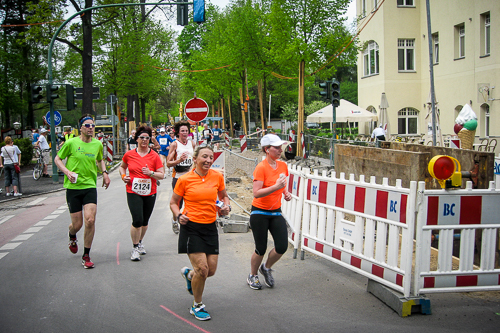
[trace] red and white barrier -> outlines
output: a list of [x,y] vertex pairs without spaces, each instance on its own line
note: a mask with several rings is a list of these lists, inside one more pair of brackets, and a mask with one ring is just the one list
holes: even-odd
[[[343,173],[337,179],[334,174],[330,177],[326,177],[326,170],[321,177],[316,171],[312,176],[306,168],[303,190],[304,204],[302,219],[302,250],[311,252],[357,272],[400,292],[406,296],[410,296],[414,221],[415,214],[408,213],[414,208],[416,196],[416,182],[412,182],[411,189],[402,188],[400,179],[395,186],[389,186],[386,178],[381,186],[375,183],[375,177],[372,177],[370,183],[364,182],[364,176],[360,176],[360,180],[355,182],[353,174],[347,181]],[[347,215],[354,216],[354,220],[348,220]]]
[[243,152],[247,151],[247,144],[246,137],[245,135],[241,135],[239,136],[240,140],[241,153],[243,153]]
[[[294,137],[295,131],[290,129],[289,134],[288,141],[291,143],[295,142],[294,139]],[[292,146],[290,145],[288,145],[288,152],[292,152]]]
[[227,133],[225,135],[225,146],[228,148],[230,148],[230,141],[231,139]]
[[114,162],[113,161],[113,142],[112,140],[108,140],[106,146],[107,153],[106,158],[106,160],[110,163]]
[[282,213],[289,225],[291,230],[289,230],[288,241],[294,246],[294,253],[293,257],[296,258],[298,249],[300,242],[300,236],[301,222],[303,203],[303,196],[300,195],[301,187],[303,183],[301,176],[301,166],[292,165],[291,170],[289,167],[288,186],[288,191],[291,193],[292,197],[291,201],[282,200]]
[[[418,213],[417,224],[415,280],[415,293],[458,292],[493,290],[500,290],[500,269],[495,268],[495,259],[498,241],[498,232],[500,228],[500,190],[494,188],[494,182],[490,182],[490,188],[486,190],[477,189],[473,190],[471,182],[467,182],[467,189],[453,190],[425,190],[425,183],[421,182],[418,187],[423,196]],[[436,267],[431,267],[431,246],[432,236],[439,242]],[[459,239],[459,267],[453,266],[453,251],[455,239]],[[474,266],[475,252],[480,266]]]
[[450,148],[460,149],[461,147],[461,140],[459,139],[451,139],[450,142]]
[[198,145],[206,145],[207,144],[207,140],[199,140],[198,143]]

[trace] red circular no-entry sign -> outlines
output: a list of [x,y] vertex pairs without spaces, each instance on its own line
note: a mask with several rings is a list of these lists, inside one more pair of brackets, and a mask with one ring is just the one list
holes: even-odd
[[198,98],[193,98],[186,103],[185,108],[185,113],[188,119],[196,122],[204,120],[207,116],[209,112],[209,108],[207,103],[202,99]]

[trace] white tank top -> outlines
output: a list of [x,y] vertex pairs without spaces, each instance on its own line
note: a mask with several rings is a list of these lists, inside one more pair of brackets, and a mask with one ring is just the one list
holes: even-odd
[[192,141],[187,140],[186,144],[182,144],[178,139],[177,141],[176,156],[177,158],[181,156],[184,152],[188,152],[188,158],[178,164],[174,167],[175,171],[176,171],[175,178],[179,178],[181,176],[185,174],[190,170],[193,163],[193,157],[194,149],[193,151]]

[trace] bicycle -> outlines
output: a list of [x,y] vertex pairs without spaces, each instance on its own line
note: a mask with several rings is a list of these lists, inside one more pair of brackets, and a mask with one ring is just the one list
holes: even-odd
[[42,149],[40,148],[34,148],[35,150],[35,156],[37,159],[37,160],[33,169],[33,177],[36,181],[40,179],[42,175],[44,166],[42,151]]

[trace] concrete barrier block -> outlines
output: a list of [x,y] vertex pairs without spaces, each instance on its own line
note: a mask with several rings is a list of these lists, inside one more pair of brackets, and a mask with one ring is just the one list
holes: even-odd
[[395,311],[402,317],[406,317],[414,313],[431,314],[431,307],[430,300],[422,296],[406,298],[401,294],[373,280],[369,279],[367,289],[367,291],[371,293]]
[[230,220],[228,221],[224,221],[222,228],[225,234],[226,233],[247,233],[249,230],[249,223],[246,221],[238,221]]

